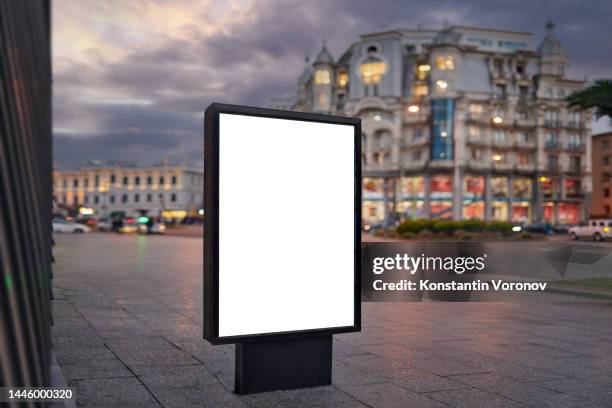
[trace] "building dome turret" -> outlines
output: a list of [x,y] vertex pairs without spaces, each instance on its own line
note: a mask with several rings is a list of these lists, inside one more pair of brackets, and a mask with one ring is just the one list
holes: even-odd
[[314,62],[314,64],[318,64],[322,63],[327,64],[334,64],[334,59],[333,57],[326,47],[325,41],[324,43],[323,41],[323,45],[321,50],[317,56]]
[[554,33],[555,24],[550,18],[546,24],[547,34],[540,45],[538,51],[541,56],[552,55],[565,55],[565,51],[561,44],[560,40]]

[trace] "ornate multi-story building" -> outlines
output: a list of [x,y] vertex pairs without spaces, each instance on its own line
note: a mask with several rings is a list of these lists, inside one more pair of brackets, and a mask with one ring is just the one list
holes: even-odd
[[593,190],[592,197],[592,216],[612,217],[612,132],[608,132],[592,136],[593,151],[592,158]]
[[84,207],[93,209],[95,213],[105,217],[116,212],[131,216],[147,214],[156,216],[160,215],[168,219],[181,219],[187,216],[196,216],[203,205],[203,171],[176,166],[138,167],[116,167],[90,167],[72,171],[55,171],[53,175],[53,195],[55,203],[67,207]]
[[546,221],[556,224],[575,223],[587,217],[590,210],[590,113],[567,108],[564,99],[568,94],[583,87],[586,81],[566,78],[567,55],[554,31],[554,24],[550,21],[545,25],[548,31],[538,48],[533,48],[533,33],[454,26],[441,29],[405,29],[364,34],[336,61],[324,45],[312,63],[308,61],[299,80],[294,110],[362,117],[363,217],[366,222],[387,222],[402,218],[437,218],[507,220],[519,223]]

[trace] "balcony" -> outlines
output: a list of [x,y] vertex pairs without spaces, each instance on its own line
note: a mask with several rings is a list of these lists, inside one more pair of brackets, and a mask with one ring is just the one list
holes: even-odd
[[535,164],[533,163],[524,163],[522,164],[516,164],[515,167],[516,171],[519,172],[534,172],[535,170]]
[[430,160],[428,164],[428,167],[434,169],[450,169],[454,166],[453,160],[449,159],[438,159],[436,160]]
[[567,168],[566,173],[574,175],[581,175],[585,173],[586,173],[586,166],[584,165],[569,165]]
[[515,141],[513,145],[515,149],[519,149],[532,150],[536,148],[536,144],[534,140],[530,140],[526,141]]
[[471,145],[488,146],[489,144],[487,139],[488,138],[484,137],[471,136],[467,138],[466,143]]
[[581,199],[585,197],[585,191],[582,187],[578,189],[570,190],[566,190],[565,193],[565,198],[568,199]]
[[549,173],[553,173],[555,174],[560,172],[560,166],[557,164],[559,163],[548,163],[545,168],[545,172],[551,174]]
[[492,146],[500,148],[509,148],[513,146],[513,143],[508,139],[493,139],[492,142]]
[[402,170],[419,170],[424,169],[427,163],[427,159],[422,159],[420,160],[415,161],[411,161],[402,164]]
[[481,160],[467,160],[465,164],[465,168],[469,170],[477,171],[481,171],[490,169],[490,165],[487,163]]
[[585,143],[571,143],[571,142],[567,145],[567,149],[573,151],[582,152],[586,150],[586,146]]
[[581,122],[571,121],[567,123],[566,127],[574,129],[580,129],[583,127]]
[[514,168],[513,164],[505,162],[498,162],[494,161],[492,164],[492,166],[493,170],[502,171],[510,171]]
[[561,126],[561,122],[558,120],[545,120],[543,124],[545,126],[543,127],[554,128],[560,128]]
[[546,141],[545,144],[544,148],[547,150],[560,150],[562,147],[561,143],[559,141],[553,140],[548,140],[550,141]]
[[413,147],[426,145],[430,143],[429,137],[423,136],[421,137],[415,138],[411,138],[403,141],[402,144],[403,147]]

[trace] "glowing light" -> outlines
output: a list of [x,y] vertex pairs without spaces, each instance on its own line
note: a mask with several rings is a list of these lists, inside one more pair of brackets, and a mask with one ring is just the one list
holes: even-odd
[[418,68],[419,71],[427,72],[431,70],[431,66],[427,64],[423,64],[425,65],[419,65]]
[[408,111],[412,113],[416,113],[419,112],[420,109],[418,105],[412,105],[408,107]]
[[149,221],[149,217],[143,216],[139,217],[137,219],[138,222],[143,224],[148,222]]
[[94,209],[85,207],[80,207],[79,209],[79,213],[83,215],[93,215],[94,213]]
[[499,116],[495,116],[494,118],[493,116],[493,120],[492,118],[493,123],[497,124],[501,124],[503,121],[503,119]]
[[319,70],[315,72],[315,83],[319,85],[329,84],[330,82],[330,72],[326,70]]
[[493,160],[496,161],[500,161],[502,160],[502,156],[500,154],[496,154],[492,156]]
[[199,211],[198,209],[198,214],[200,215],[204,215],[204,209],[200,209]]
[[445,131],[442,131],[441,133],[441,137],[447,137],[448,135],[449,134]]
[[539,178],[539,181],[543,183],[549,182],[550,180],[550,178],[543,176]]
[[522,229],[522,227],[520,226],[513,226],[512,229],[513,232],[520,232]]
[[448,87],[448,83],[446,81],[442,80],[437,80],[436,83],[437,87],[441,89],[446,89]]
[[374,118],[375,121],[379,121],[381,120],[381,116],[379,115],[375,115]]

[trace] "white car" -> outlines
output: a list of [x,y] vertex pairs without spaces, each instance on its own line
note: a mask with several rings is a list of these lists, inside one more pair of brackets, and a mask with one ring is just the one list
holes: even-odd
[[52,226],[53,232],[58,233],[85,233],[90,231],[90,227],[85,225],[69,221],[62,219],[53,219]]
[[589,238],[599,242],[608,239],[612,239],[612,219],[591,219],[587,225],[571,227],[568,232],[571,239],[577,240],[581,238]]

